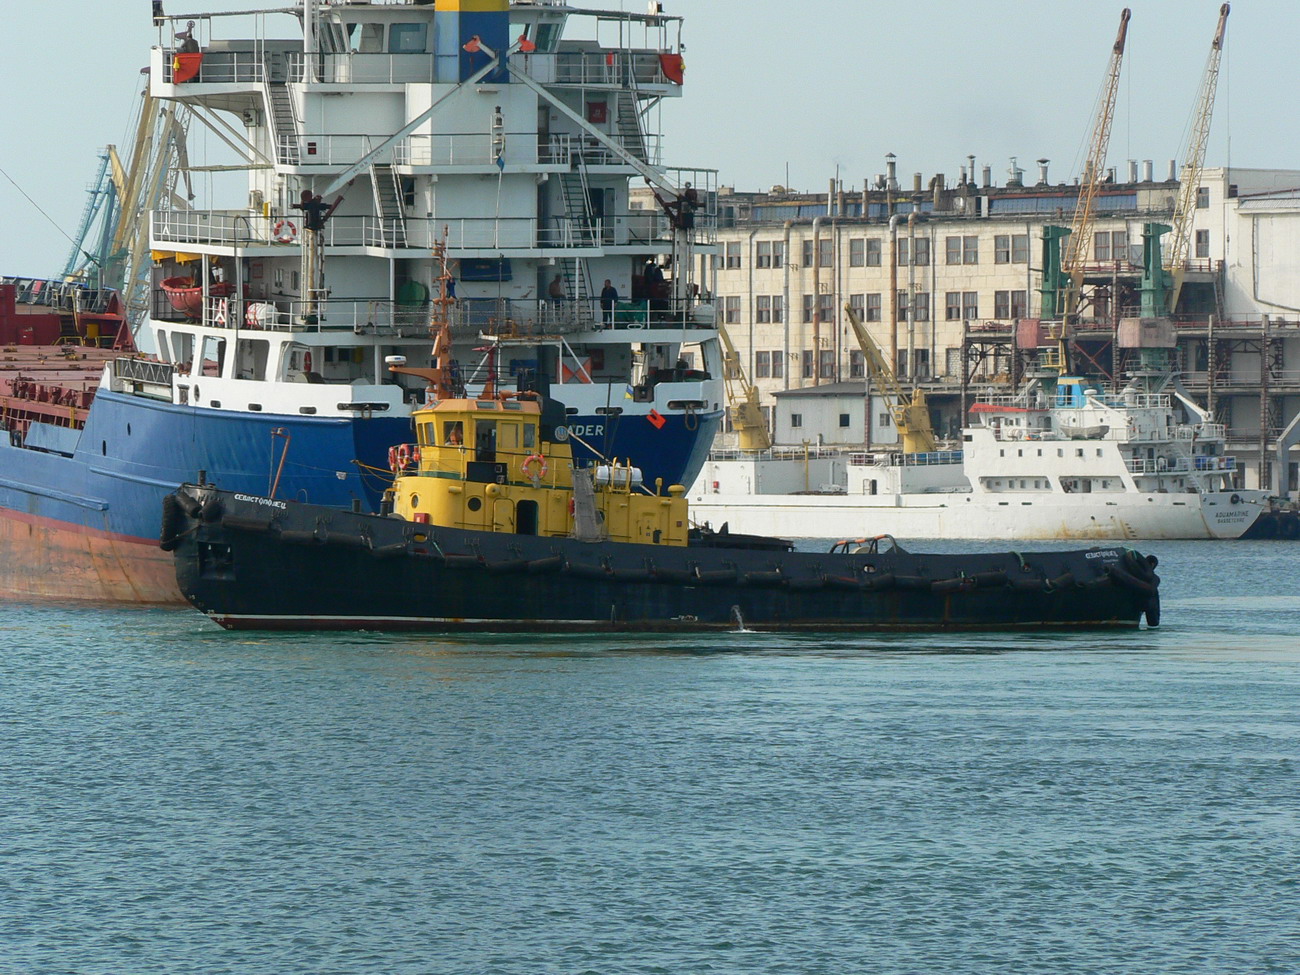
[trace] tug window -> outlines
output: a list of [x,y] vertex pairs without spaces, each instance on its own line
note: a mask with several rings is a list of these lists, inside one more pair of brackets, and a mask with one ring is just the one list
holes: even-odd
[[532,424],[525,424],[523,431],[523,448],[533,448],[535,445],[535,437],[536,427]]
[[477,420],[475,424],[475,460],[479,462],[494,463],[497,443],[497,422],[493,420]]
[[463,442],[463,426],[462,421],[446,422],[444,431],[445,439],[445,444],[453,446],[460,446]]

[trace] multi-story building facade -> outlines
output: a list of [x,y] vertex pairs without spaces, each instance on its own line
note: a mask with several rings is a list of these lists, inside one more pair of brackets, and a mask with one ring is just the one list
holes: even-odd
[[[719,320],[727,330],[773,422],[780,392],[833,383],[869,382],[866,364],[842,308],[853,306],[899,379],[925,387],[939,437],[956,437],[973,394],[992,385],[1017,383],[1042,343],[1053,341],[1060,329],[1038,326],[1060,316],[1043,312],[1044,227],[1071,226],[1078,186],[1049,183],[1045,160],[1031,184],[1015,166],[1006,185],[992,185],[988,166],[977,185],[972,164],[954,186],[916,174],[910,191],[901,190],[892,171],[856,193],[832,186],[823,194],[721,192],[718,203],[722,221],[717,252],[703,276],[714,294]],[[1300,265],[1300,171],[1211,169],[1201,173],[1187,254],[1173,315],[1174,349],[1166,356],[1190,389],[1231,430],[1232,444],[1247,466],[1246,482],[1269,484],[1274,441],[1300,409]],[[1154,179],[1152,163],[1129,162],[1127,180],[1108,179],[1098,193],[1083,264],[1085,287],[1077,325],[1068,331],[1074,368],[1105,381],[1120,379],[1144,352],[1120,346],[1119,321],[1143,316],[1143,250],[1146,227],[1171,224],[1179,187],[1176,178]],[[840,431],[809,431],[806,439],[839,443]],[[869,421],[864,441],[892,441],[892,430],[873,430]],[[1286,485],[1295,489],[1294,461]],[[770,428],[789,429],[788,419]]]

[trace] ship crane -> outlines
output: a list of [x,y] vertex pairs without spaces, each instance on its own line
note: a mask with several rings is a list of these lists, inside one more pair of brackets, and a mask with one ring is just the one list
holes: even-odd
[[738,354],[724,326],[720,322],[717,328],[719,337],[724,347],[723,372],[725,387],[732,423],[737,433],[739,448],[748,451],[762,451],[771,447],[771,438],[761,408],[758,404],[758,393],[754,385],[748,382]]
[[1127,28],[1132,11],[1126,7],[1122,12],[1117,36],[1113,46],[1100,101],[1091,136],[1090,151],[1083,170],[1073,222],[1062,263],[1063,269],[1069,280],[1065,290],[1062,312],[1066,323],[1077,321],[1084,275],[1084,266],[1091,249],[1092,228],[1095,221],[1095,200],[1103,178],[1125,45]]
[[1209,53],[1194,115],[1193,127],[1188,147],[1188,155],[1182,171],[1179,193],[1173,217],[1173,225],[1165,266],[1173,275],[1168,307],[1171,314],[1176,308],[1187,267],[1195,206],[1214,107],[1222,48],[1230,5],[1223,2]]
[[924,453],[936,450],[935,438],[923,391],[916,387],[910,394],[902,388],[880,349],[868,332],[851,304],[844,306],[850,324],[863,354],[867,370],[872,377],[881,384],[890,402],[889,408],[895,424],[904,453]]

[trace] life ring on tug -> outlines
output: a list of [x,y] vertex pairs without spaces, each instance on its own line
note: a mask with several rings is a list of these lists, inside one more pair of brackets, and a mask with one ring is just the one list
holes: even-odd
[[418,467],[420,463],[421,457],[420,448],[418,444],[412,444],[410,451],[410,460],[412,464]]
[[296,225],[291,220],[281,219],[273,226],[272,231],[273,236],[276,241],[282,243],[291,243],[297,238],[298,232]]
[[390,446],[388,453],[388,459],[390,470],[395,472],[399,469],[398,464],[398,457],[397,448],[394,446]]
[[404,469],[409,465],[411,458],[409,445],[404,443],[396,446],[396,457],[399,467]]
[[[548,470],[548,466],[545,459],[542,455],[534,453],[525,458],[521,466],[522,473],[530,479],[536,480],[540,480],[546,477]],[[530,472],[529,467],[535,465],[535,472]]]

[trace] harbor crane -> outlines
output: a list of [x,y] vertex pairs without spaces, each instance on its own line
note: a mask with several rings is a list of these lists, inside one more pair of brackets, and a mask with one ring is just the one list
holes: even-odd
[[[1077,321],[1081,299],[1085,262],[1091,251],[1096,196],[1104,177],[1104,166],[1107,154],[1131,10],[1124,8],[1108,65],[1099,105],[1092,131],[1089,154],[1084,166],[1071,231],[1066,240],[1062,268],[1069,281],[1065,283],[1064,300],[1060,308],[1064,323]],[[1049,316],[1044,308],[1044,318]]]
[[771,448],[771,438],[760,406],[756,387],[748,381],[736,349],[724,326],[719,321],[717,330],[724,349],[723,362],[723,375],[730,417],[737,433],[739,448],[746,451],[762,451]]
[[873,379],[880,383],[890,401],[889,407],[904,453],[926,453],[936,450],[936,442],[924,394],[918,387],[909,393],[902,388],[880,349],[867,330],[852,305],[847,303],[844,307],[848,320],[863,354],[867,370]]
[[1192,131],[1188,145],[1188,153],[1182,172],[1178,198],[1174,211],[1170,241],[1166,254],[1165,267],[1172,272],[1173,279],[1168,301],[1168,309],[1171,314],[1177,306],[1187,268],[1194,214],[1216,95],[1220,61],[1230,3],[1222,3],[1194,114]]

